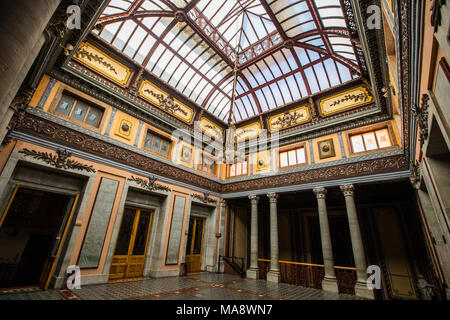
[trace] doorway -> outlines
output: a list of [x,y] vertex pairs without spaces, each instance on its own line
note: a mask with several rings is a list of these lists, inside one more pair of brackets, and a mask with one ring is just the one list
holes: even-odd
[[203,247],[203,241],[204,231],[206,219],[202,218],[192,217],[190,218],[189,227],[188,238],[187,242],[185,259],[187,266],[189,272],[200,272],[201,270],[202,259]]
[[17,185],[14,190],[11,198],[0,221],[0,287],[4,288],[36,286],[47,289],[50,281],[50,277],[54,270],[56,260],[61,250],[79,195],[68,195],[34,189]]
[[125,207],[120,227],[110,271],[110,279],[115,279],[139,277],[143,275],[146,254],[153,215],[153,211],[130,207]]

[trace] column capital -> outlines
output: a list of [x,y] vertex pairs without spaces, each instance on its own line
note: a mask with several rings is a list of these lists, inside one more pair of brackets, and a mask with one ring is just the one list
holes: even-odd
[[259,197],[259,196],[254,195],[250,195],[248,196],[251,201],[251,203],[256,205],[258,203]]
[[318,188],[314,188],[313,191],[315,194],[318,200],[319,199],[325,199],[327,191],[324,187],[316,187]]
[[341,185],[340,188],[344,195],[345,196],[351,196],[351,198],[354,194],[354,189],[355,189],[353,184],[348,184],[346,185]]
[[220,200],[220,201],[222,208],[225,208],[227,204],[227,200],[223,199]]
[[268,193],[267,196],[268,197],[270,202],[272,203],[276,203],[277,201],[277,197],[278,199],[279,195],[275,193]]

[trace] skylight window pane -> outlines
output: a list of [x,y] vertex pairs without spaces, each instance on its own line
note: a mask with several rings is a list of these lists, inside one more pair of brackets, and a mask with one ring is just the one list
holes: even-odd
[[256,90],[258,91],[255,91],[256,96],[260,104],[261,108],[263,111],[264,112],[268,110],[269,110],[267,104],[266,100],[261,90]]
[[318,53],[314,51],[308,50],[308,54],[311,61],[313,62],[319,59],[320,59],[320,57]]
[[[298,74],[295,74],[295,79],[297,83],[300,88],[301,92],[301,96],[303,97],[308,96],[308,93],[307,88],[302,76],[301,77],[300,73],[296,73]],[[294,92],[293,90],[292,92]],[[295,97],[294,99],[296,99]]]
[[265,63],[261,61],[262,62],[258,62],[257,64],[262,73],[267,81],[270,81],[274,79],[274,78],[270,70]]
[[319,83],[321,90],[324,90],[329,88],[330,87],[327,79],[327,75],[321,63],[314,65],[314,69],[316,73]]
[[154,73],[159,76],[162,76],[163,69],[168,65],[171,60],[173,56],[173,55],[170,51],[166,50],[161,57],[154,68],[153,73]]
[[174,73],[175,70],[181,62],[181,61],[178,57],[174,56],[170,62],[167,66],[162,77],[162,78],[164,81],[168,81],[170,77],[172,77]]
[[258,84],[258,86],[264,84],[266,82],[264,78],[257,68],[253,65],[252,64],[249,68],[249,70],[253,76],[256,80]]
[[[286,104],[286,99],[283,100],[284,97],[282,95],[279,89],[277,84],[275,83],[276,84],[271,84],[270,87],[271,90],[275,99],[276,106],[280,106]],[[288,97],[287,96],[289,102],[289,95]]]
[[116,38],[113,43],[114,46],[120,50],[122,50],[132,33],[136,27],[136,25],[133,21],[129,20],[127,20],[123,25]]
[[330,81],[332,86],[336,86],[340,84],[340,82],[337,70],[333,60],[331,59],[329,59],[324,62],[325,68],[329,77]]
[[322,19],[322,22],[325,28],[332,27],[339,27],[346,28],[346,24],[344,19]]
[[179,80],[184,74],[188,68],[188,67],[189,66],[182,62],[176,71],[175,75],[174,73],[173,75],[169,82],[169,84],[175,87]]
[[[296,80],[294,76],[290,76],[285,79],[285,82],[287,86],[287,88],[292,96],[291,100],[294,101],[301,98],[301,94],[299,91],[298,86]],[[287,96],[286,94],[285,96]]]
[[296,47],[295,46],[295,50],[302,66],[306,65],[306,64],[310,63],[310,61],[306,53],[305,49]]
[[114,36],[117,32],[119,28],[122,24],[124,22],[116,22],[118,23],[109,24],[105,27],[100,36],[106,41],[110,43],[114,37]]
[[147,34],[142,28],[138,27],[133,35],[124,51],[125,54],[132,58],[141,44],[142,42],[145,38]]
[[311,89],[312,93],[315,93],[320,91],[320,89],[318,84],[314,73],[311,67],[306,69],[305,70],[305,74],[308,82]]
[[156,17],[147,17],[143,19],[142,22],[150,31],[158,20],[158,18]]
[[339,74],[343,82],[346,82],[351,80],[352,78],[348,68],[339,63],[337,63]]
[[343,17],[342,11],[340,7],[338,8],[333,7],[331,8],[327,8],[319,9],[319,13],[321,17],[321,18],[334,17]]
[[151,49],[155,43],[156,41],[153,37],[149,36],[148,36],[139,50],[135,58],[135,59],[137,62],[142,64],[143,63],[145,58],[148,54]]
[[283,73],[287,73],[291,71],[291,69],[287,61],[284,57],[281,52],[278,51],[273,55],[276,60],[277,61],[280,68]]
[[[291,93],[290,92],[289,87],[286,80],[284,79],[280,81],[279,80],[278,84],[285,101],[286,101],[286,103],[292,102],[293,97],[291,97]],[[292,78],[291,81],[293,80]]]
[[180,80],[179,84],[178,84],[177,88],[181,91],[185,88],[189,80],[194,76],[195,72],[190,68],[188,68],[188,69],[184,75]]
[[161,36],[161,35],[173,19],[174,18],[169,18],[163,17],[165,18],[161,18],[155,25],[152,30],[158,37]]
[[271,91],[268,87],[263,87],[262,90],[267,100],[269,110],[270,109],[276,108],[276,104],[273,98],[273,95]]

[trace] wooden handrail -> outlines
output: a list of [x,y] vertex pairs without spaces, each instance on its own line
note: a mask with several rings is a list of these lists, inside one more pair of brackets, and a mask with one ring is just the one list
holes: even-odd
[[[317,267],[324,267],[324,265],[307,263],[298,262],[294,262],[288,261],[279,260],[279,263],[288,264],[299,265]],[[349,270],[356,271],[356,268],[352,267],[346,267],[338,266],[334,266],[335,269]],[[257,261],[264,262],[271,262],[271,260],[269,259],[257,259]]]

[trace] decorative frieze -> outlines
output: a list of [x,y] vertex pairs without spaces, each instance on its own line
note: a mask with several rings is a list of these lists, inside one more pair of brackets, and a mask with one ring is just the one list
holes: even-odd
[[69,151],[61,149],[56,149],[56,155],[51,153],[35,151],[36,150],[30,150],[25,148],[21,150],[20,149],[19,153],[24,154],[25,157],[29,156],[35,159],[40,160],[59,169],[65,169],[63,170],[72,169],[82,171],[92,172],[96,172],[92,165],[86,165],[79,162],[75,160],[69,159],[72,155]]
[[236,141],[242,141],[259,136],[261,132],[261,126],[260,122],[255,122],[236,129],[235,136]]
[[223,129],[218,125],[214,123],[210,120],[202,116],[201,120],[200,125],[202,132],[215,139],[219,141],[223,141]]

